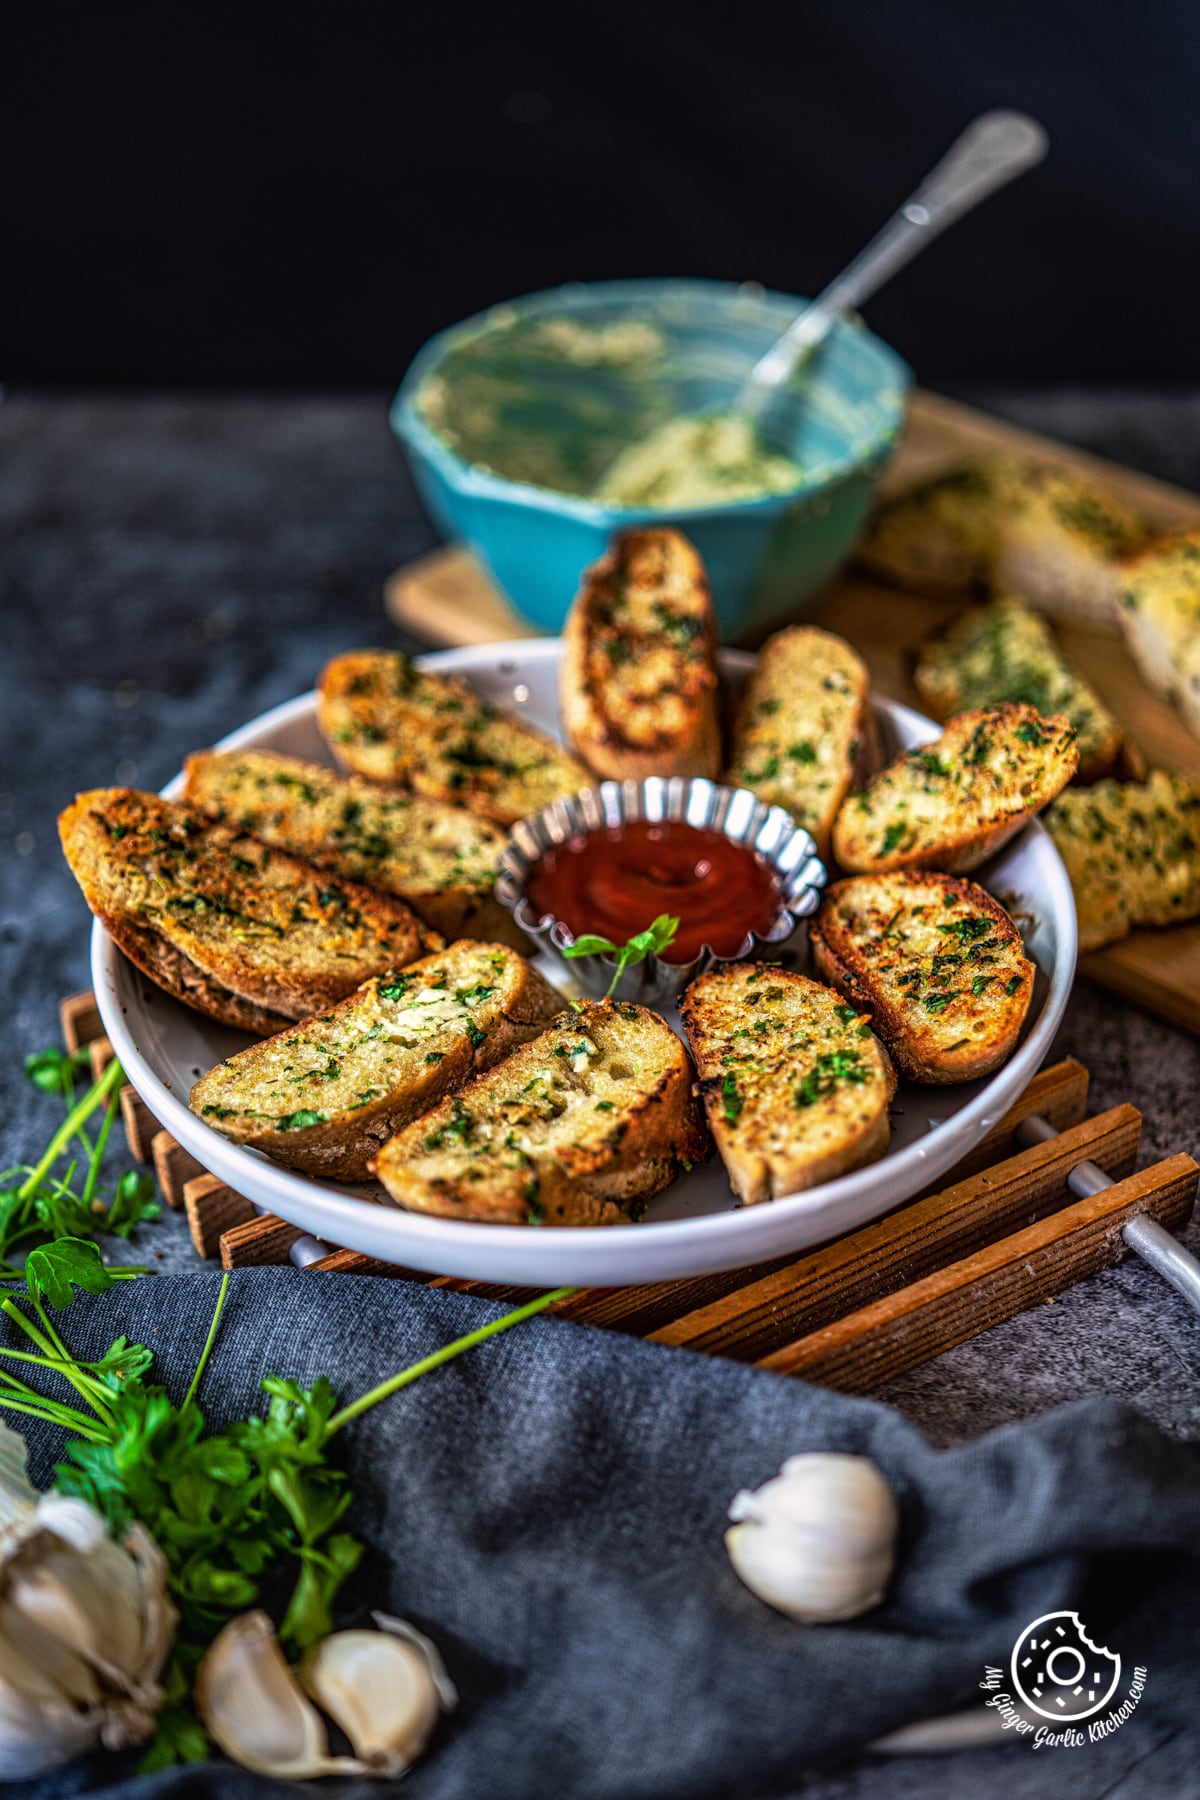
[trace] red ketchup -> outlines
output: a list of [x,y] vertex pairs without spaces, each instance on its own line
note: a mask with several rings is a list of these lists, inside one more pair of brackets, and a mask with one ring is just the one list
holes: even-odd
[[679,930],[662,961],[688,964],[706,944],[722,957],[735,955],[748,932],[768,933],[784,906],[781,882],[762,856],[720,833],[681,822],[657,823],[637,821],[575,837],[543,857],[532,870],[526,887],[529,900],[540,915],[553,914],[576,938],[586,933],[604,936],[621,945],[663,913],[680,916]]

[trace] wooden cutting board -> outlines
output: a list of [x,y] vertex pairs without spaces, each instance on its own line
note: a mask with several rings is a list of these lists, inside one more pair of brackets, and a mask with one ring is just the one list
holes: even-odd
[[[1162,531],[1200,524],[1200,497],[918,389],[913,398],[904,441],[888,472],[885,487],[905,486],[917,476],[981,452],[1000,450],[1042,463],[1069,464],[1086,471]],[[459,547],[438,550],[397,571],[385,584],[385,604],[393,622],[435,647],[458,646],[537,635],[495,587],[468,550]],[[909,651],[924,635],[959,609],[959,605],[906,594],[851,568],[806,609],[803,616],[846,637],[867,661],[873,682],[883,693],[920,707],[907,677]],[[1061,645],[1142,748],[1150,765],[1200,776],[1200,744],[1170,707],[1145,687],[1116,633],[1055,623]],[[1200,1036],[1200,927],[1200,923],[1159,932],[1142,930],[1108,949],[1082,957],[1079,971],[1103,986]]]

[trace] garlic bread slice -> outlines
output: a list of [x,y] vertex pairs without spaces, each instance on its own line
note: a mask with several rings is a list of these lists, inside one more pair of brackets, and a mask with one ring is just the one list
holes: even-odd
[[388,1138],[542,1030],[566,1003],[511,947],[462,940],[446,949],[369,981],[343,1002],[231,1057],[202,1077],[190,1092],[191,1111],[233,1141],[264,1151],[277,1161],[313,1175],[342,1180],[364,1180],[372,1158]]
[[1185,777],[1154,770],[1144,785],[1106,781],[1085,790],[1068,789],[1046,812],[1044,821],[1067,868],[1075,896],[1081,951],[1091,951],[1120,939],[1139,926],[1169,926],[1200,916],[1200,784]]
[[340,655],[324,668],[318,683],[318,725],[334,753],[351,770],[373,781],[408,789],[427,798],[464,807],[506,826],[535,812],[554,800],[591,784],[584,766],[522,719],[480,699],[463,680],[420,670],[401,652],[366,650]]
[[1007,703],[963,713],[950,721],[942,735],[928,745],[905,752],[842,806],[834,830],[833,851],[840,868],[853,873],[884,873],[909,868],[964,873],[979,866],[1059,793],[1076,772],[1078,756],[1073,725],[1061,713],[1044,717],[1028,703]]
[[822,984],[768,964],[728,964],[699,977],[687,990],[680,1010],[696,1064],[709,1125],[735,1190],[745,1204],[754,1204],[819,1185],[883,1155],[890,1139],[888,1108],[895,1086],[895,1075],[865,1013]]
[[1033,995],[1034,966],[1026,959],[1020,934],[1000,904],[973,882],[933,872],[903,872],[845,879],[828,890],[808,932],[815,970],[853,1005],[867,1011],[900,1076],[916,1082],[946,1084],[976,1079],[999,1067],[1013,1051]]
[[547,1031],[382,1146],[372,1168],[393,1199],[409,1209],[448,1217],[514,1225],[585,1226],[628,1222],[685,1167],[709,1154],[707,1136],[692,1091],[693,1070],[681,1041],[657,1014],[625,1002],[580,1003]]
[[1019,499],[1022,485],[1021,466],[1008,457],[992,456],[937,472],[880,502],[856,551],[857,559],[875,574],[900,587],[937,597],[961,597],[990,581],[1003,522]]
[[369,976],[413,961],[441,942],[400,899],[339,879],[176,803],[130,789],[102,789],[81,794],[58,819],[64,854],[90,908],[128,958],[154,982],[194,1009],[228,1024],[263,1035],[342,999]]
[[231,752],[202,751],[187,758],[184,800],[209,816],[347,878],[401,897],[432,928],[449,940],[464,937],[505,942],[521,950],[529,943],[494,894],[497,861],[507,839],[502,829],[464,808],[413,796],[275,752],[246,750]]
[[828,858],[833,822],[850,788],[866,779],[878,756],[869,698],[869,676],[864,662],[841,638],[815,627],[794,625],[775,634],[764,644],[741,700],[727,784],[749,788],[764,802],[781,806],[815,839],[819,855]]
[[1117,627],[1121,586],[1120,561],[1142,549],[1147,535],[1142,522],[1120,501],[1084,473],[1066,466],[1040,465],[1024,470],[1019,497],[1003,518],[989,577],[996,590],[1017,592],[1053,617]]
[[1132,777],[1140,772],[1140,759],[1124,730],[1083,677],[1061,654],[1048,623],[1016,596],[1008,595],[964,612],[924,640],[917,653],[912,683],[931,714],[942,722],[966,710],[1006,701],[1031,703],[1044,717],[1061,712],[1075,728],[1080,761],[1074,780],[1084,786],[1109,775]]
[[1122,632],[1147,685],[1176,706],[1192,732],[1200,736],[1200,529],[1165,538],[1125,564],[1121,572],[1118,616]]
[[587,570],[564,627],[559,683],[561,717],[570,743],[596,777],[619,780],[654,776],[717,777],[721,753],[717,702],[716,621],[707,577],[701,559],[683,534],[671,529],[636,529],[617,534],[606,556]]

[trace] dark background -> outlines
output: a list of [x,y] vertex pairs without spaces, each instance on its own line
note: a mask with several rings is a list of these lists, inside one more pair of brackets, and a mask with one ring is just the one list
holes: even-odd
[[673,273],[727,276],[810,293],[866,239],[976,110],[1008,103],[1033,111],[1051,130],[1051,160],[954,230],[869,307],[870,320],[931,381],[1180,381],[1200,378],[1192,268],[1200,235],[1200,9],[1184,0],[1043,0],[984,6],[977,0],[721,0],[604,0],[603,6],[529,0],[483,12],[452,5],[36,5],[9,9],[0,50],[1,219],[4,266],[0,375],[14,382],[373,387],[394,382],[428,333],[499,298],[571,278]]

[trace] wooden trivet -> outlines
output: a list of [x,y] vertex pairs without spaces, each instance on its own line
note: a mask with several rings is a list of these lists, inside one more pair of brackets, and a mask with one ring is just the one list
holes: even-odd
[[[1068,1058],[1036,1075],[1015,1105],[939,1186],[862,1229],[810,1252],[755,1267],[626,1289],[580,1289],[554,1309],[560,1317],[755,1364],[850,1392],[865,1391],[1098,1272],[1134,1249],[1200,1307],[1200,1270],[1173,1237],[1194,1210],[1200,1165],[1182,1153],[1135,1173],[1142,1115],[1128,1104],[1086,1117],[1088,1071]],[[225,1268],[290,1263],[303,1270],[404,1278],[512,1304],[529,1297],[531,1290],[424,1274],[327,1245],[256,1206],[207,1172],[161,1128],[126,1086],[121,1109],[131,1152],[140,1161],[152,1156],[168,1205],[184,1206],[194,1246],[201,1257],[218,1255]],[[77,1048],[102,1029],[90,993],[62,1003],[63,1036]]]

